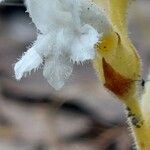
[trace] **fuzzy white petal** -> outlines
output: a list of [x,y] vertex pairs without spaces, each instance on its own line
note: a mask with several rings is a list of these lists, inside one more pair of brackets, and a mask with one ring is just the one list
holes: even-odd
[[82,8],[80,19],[81,17],[82,22],[83,22],[90,25],[96,29],[100,34],[102,33],[106,34],[110,32],[111,30],[111,25],[107,17],[105,16],[107,16],[105,10],[95,4],[96,3],[91,2],[91,0],[81,0],[81,10]]
[[31,17],[33,22],[34,22],[36,26],[42,33],[46,33],[50,31],[51,30],[55,30],[55,28],[62,26],[66,26],[70,24],[70,21],[72,21],[72,17],[70,12],[68,10],[70,9],[69,6],[70,3],[67,4],[66,0],[65,1],[63,0],[26,0],[27,11],[28,11]]
[[65,56],[60,56],[57,60],[52,58],[47,59],[45,62],[44,71],[43,69],[43,74],[44,76],[52,87],[53,87],[57,90],[61,89],[62,87],[65,83],[65,82],[70,76],[72,72],[73,68],[73,63],[71,62],[70,61],[67,56],[63,55]]
[[47,57],[51,52],[54,44],[55,38],[55,33],[51,32],[51,33],[46,34],[42,35],[44,34],[39,34],[35,43],[34,44],[34,48],[37,52],[38,53],[39,53],[41,57]]
[[34,69],[37,69],[40,65],[41,63],[42,65],[42,59],[39,55],[35,50],[36,49],[30,48],[32,49],[29,49],[21,59],[16,63],[14,68],[15,74],[16,79],[19,80],[21,79],[23,75],[24,75],[28,72],[30,72]]
[[15,66],[15,74],[17,79],[21,79],[22,76],[33,69],[37,68],[43,61],[45,62],[43,72],[44,76],[52,86],[56,89],[60,89],[64,85],[66,78],[67,80],[72,72],[73,62],[82,62],[87,60],[94,59],[95,55],[95,51],[94,46],[98,41],[101,37],[103,32],[109,31],[110,25],[102,11],[93,4],[91,0],[25,0],[25,4],[32,20],[35,25],[40,32],[38,35],[37,40],[32,47],[22,58]]
[[81,33],[78,35],[77,35],[72,44],[71,49],[72,53],[71,58],[74,62],[80,62],[80,61],[82,62],[87,60],[94,59],[95,55],[94,45],[97,43],[100,37],[98,32],[95,29],[88,25],[84,25],[81,29]]

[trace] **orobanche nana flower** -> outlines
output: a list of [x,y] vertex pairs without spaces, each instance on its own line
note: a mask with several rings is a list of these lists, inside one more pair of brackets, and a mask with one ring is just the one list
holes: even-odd
[[98,8],[94,3],[88,0],[30,0],[26,0],[25,3],[28,11],[33,22],[36,26],[38,30],[37,39],[32,46],[22,57],[15,65],[14,69],[16,79],[19,80],[29,72],[29,73],[33,70],[37,70],[41,66],[43,66],[43,75],[48,81],[50,85],[56,89],[60,89],[64,84],[66,79],[68,79],[73,69],[73,64],[91,60],[95,58],[95,51],[94,46],[98,41],[107,28],[109,28],[109,24],[102,10]]

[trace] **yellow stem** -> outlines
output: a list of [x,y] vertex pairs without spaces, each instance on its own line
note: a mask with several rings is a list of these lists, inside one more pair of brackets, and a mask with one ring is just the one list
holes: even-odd
[[128,116],[130,119],[129,125],[132,125],[130,126],[132,130],[135,137],[135,141],[137,142],[138,148],[138,149],[143,150],[150,150],[150,128],[148,128],[148,124],[147,123],[144,119],[143,114],[141,110],[141,105],[139,101],[135,98],[133,98],[131,99],[126,101],[125,103],[127,107],[128,115]]

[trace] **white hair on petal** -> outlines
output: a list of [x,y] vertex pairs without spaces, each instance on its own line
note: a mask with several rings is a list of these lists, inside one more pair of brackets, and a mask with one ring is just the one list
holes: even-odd
[[24,74],[25,76],[28,72],[30,73],[33,69],[37,69],[43,61],[41,57],[38,54],[32,47],[31,49],[29,49],[17,63],[16,63],[14,68],[15,72],[15,76],[17,80],[20,80]]
[[46,78],[50,85],[56,89],[57,90],[61,89],[64,84],[65,84],[65,80],[68,79],[72,72],[73,68],[73,63],[70,62],[69,58],[64,56],[62,57],[58,57],[58,59],[53,58],[51,59],[46,59],[43,72],[43,76]]
[[25,4],[32,20],[36,27],[40,32],[35,43],[15,65],[15,74],[17,79],[21,79],[22,76],[31,71],[37,68],[44,62],[43,67],[43,75],[47,80],[55,89],[59,89],[63,86],[65,82],[69,77],[72,72],[73,67],[73,63],[82,63],[95,58],[95,51],[94,46],[102,36],[104,32],[108,31],[110,26],[105,16],[101,10],[89,0],[25,0]]

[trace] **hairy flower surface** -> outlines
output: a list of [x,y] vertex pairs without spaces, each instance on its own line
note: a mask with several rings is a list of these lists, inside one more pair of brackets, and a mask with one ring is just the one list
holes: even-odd
[[25,3],[28,11],[33,22],[36,26],[38,30],[37,39],[32,46],[22,57],[15,65],[14,67],[16,79],[19,80],[25,75],[30,72],[39,68],[39,66],[43,66],[43,76],[47,79],[51,86],[56,89],[60,89],[64,84],[66,79],[68,79],[72,72],[74,63],[85,62],[83,61],[91,60],[95,58],[95,51],[94,46],[99,40],[104,32],[109,31],[109,24],[104,14],[101,9],[97,8],[95,4],[88,0],[30,0],[26,0]]

